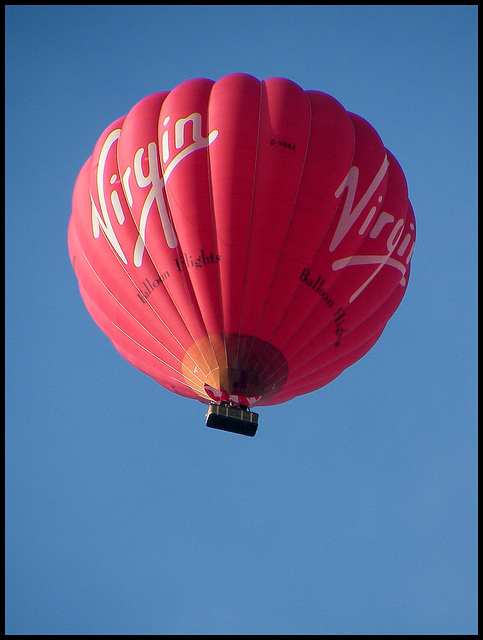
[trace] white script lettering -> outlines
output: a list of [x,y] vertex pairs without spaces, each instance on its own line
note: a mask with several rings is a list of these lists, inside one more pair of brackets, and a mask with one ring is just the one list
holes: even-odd
[[[193,113],[185,118],[181,118],[174,123],[174,145],[175,155],[170,159],[170,146],[169,131],[164,132],[161,139],[163,163],[168,162],[160,176],[158,149],[156,142],[150,142],[145,150],[144,146],[137,150],[133,158],[132,167],[128,166],[124,172],[121,180],[126,202],[130,208],[141,207],[138,234],[133,251],[133,264],[137,267],[141,266],[145,249],[147,217],[155,204],[158,211],[167,245],[173,250],[179,243],[166,206],[166,199],[165,189],[167,182],[173,171],[181,161],[195,151],[208,146],[215,140],[219,132],[215,129],[204,138],[201,131],[202,121],[201,113]],[[117,237],[108,211],[104,186],[107,155],[121,135],[121,129],[115,129],[107,137],[100,152],[96,178],[96,183],[100,207],[100,213],[91,195],[92,212],[92,228],[94,237],[98,238],[102,229],[106,238],[123,262],[127,265],[128,261]],[[123,224],[125,219],[118,193],[114,188],[109,197],[119,225]],[[134,178],[140,188],[150,187],[143,200],[135,204],[130,181]],[[192,123],[192,142],[185,134],[185,129],[188,122]],[[148,172],[144,174],[142,166],[143,155],[147,153]],[[117,179],[117,175],[109,176],[109,181],[112,185]],[[165,126],[170,120],[169,115],[164,121]]]
[[[382,181],[388,169],[389,163],[386,154],[381,166],[369,187],[356,206],[353,206],[358,183],[359,173],[358,167],[352,166],[344,180],[336,191],[335,195],[338,199],[347,188],[347,195],[341,215],[329,249],[332,253],[347,234],[359,217]],[[376,207],[372,207],[361,228],[361,234],[369,224],[376,211]]]

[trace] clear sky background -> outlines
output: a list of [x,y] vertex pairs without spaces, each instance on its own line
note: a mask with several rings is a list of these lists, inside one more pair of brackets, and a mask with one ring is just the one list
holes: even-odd
[[[304,634],[345,635],[476,634],[477,560],[476,377],[477,129],[477,7],[472,5],[410,6],[203,6],[9,5],[6,9],[6,629],[8,635],[93,634]],[[170,393],[125,362],[86,312],[68,256],[66,235],[74,180],[104,128],[146,95],[195,77],[219,78],[231,72],[247,72],[261,79],[283,75],[305,88],[331,93],[348,109],[368,119],[404,168],[417,221],[417,242],[407,294],[375,348],[326,388],[276,407],[261,407],[258,434],[252,439],[204,427],[205,406]]]

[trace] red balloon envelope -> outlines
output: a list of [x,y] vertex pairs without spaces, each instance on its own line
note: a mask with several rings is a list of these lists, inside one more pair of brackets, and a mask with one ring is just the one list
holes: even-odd
[[127,360],[171,391],[221,407],[229,420],[237,406],[241,422],[254,419],[246,408],[283,402],[326,385],[373,347],[406,291],[415,237],[415,221],[403,172],[374,129],[362,118],[346,111],[332,96],[316,91],[305,91],[288,79],[272,78],[262,81],[245,74],[231,74],[215,82],[207,79],[188,80],[171,91],[148,96],[105,130],[76,180],[68,237],[70,255],[85,304],[93,318]]

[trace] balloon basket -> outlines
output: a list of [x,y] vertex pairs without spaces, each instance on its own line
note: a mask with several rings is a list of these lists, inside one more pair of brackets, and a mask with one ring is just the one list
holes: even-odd
[[258,425],[258,414],[247,409],[226,403],[219,404],[210,404],[206,416],[206,426],[217,429],[252,437],[255,435]]

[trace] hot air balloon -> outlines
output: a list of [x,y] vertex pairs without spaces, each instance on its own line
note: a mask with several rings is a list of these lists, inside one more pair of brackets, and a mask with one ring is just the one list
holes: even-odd
[[207,426],[254,436],[259,422],[254,406],[282,403],[325,386],[373,347],[406,291],[415,239],[415,222],[403,171],[372,126],[324,92],[306,91],[289,79],[271,78],[262,81],[239,72],[217,80],[189,79],[170,91],[148,95],[104,131],[76,179],[68,232],[69,253],[85,304],[93,318],[125,359],[170,391],[208,404]]

